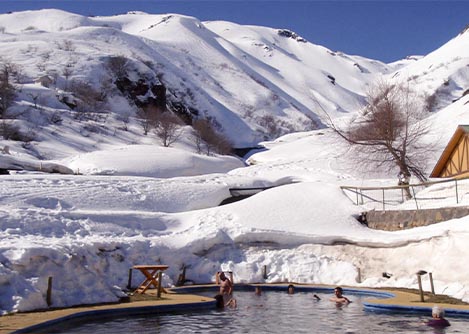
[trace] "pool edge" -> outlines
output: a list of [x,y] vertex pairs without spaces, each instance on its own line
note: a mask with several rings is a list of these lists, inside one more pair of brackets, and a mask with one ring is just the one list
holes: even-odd
[[[200,309],[201,310],[215,307],[215,301],[209,297],[207,300],[201,300],[186,302],[153,301],[149,303],[159,302],[157,304],[137,305],[139,302],[133,302],[134,305],[124,306],[118,303],[119,307],[107,306],[103,306],[99,309],[86,309],[82,311],[76,311],[70,310],[69,314],[8,331],[10,334],[29,333],[36,332],[65,321],[88,317],[97,317],[107,315],[117,316],[122,315],[132,315]],[[363,306],[365,310],[373,311],[394,312],[421,312],[431,313],[431,308],[436,304],[417,302],[413,301],[419,296],[411,293],[396,291],[391,291],[383,289],[378,290],[371,288],[348,287],[344,286],[344,294],[357,294],[371,297],[363,301]],[[212,284],[200,285],[177,287],[170,289],[170,295],[188,296],[198,289],[205,288],[213,288],[216,292],[217,286]],[[438,303],[438,305],[444,308],[447,315],[454,316],[469,316],[469,305],[459,305]],[[297,291],[325,292],[332,294],[334,287],[332,286],[301,284],[294,283],[295,287]],[[283,284],[236,284],[236,289],[254,289],[255,286],[260,286],[267,290],[286,290],[288,283]],[[3,331],[0,327],[0,333],[8,333]]]

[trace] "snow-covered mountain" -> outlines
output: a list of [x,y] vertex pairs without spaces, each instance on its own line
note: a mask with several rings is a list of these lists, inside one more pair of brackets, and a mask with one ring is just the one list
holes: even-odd
[[[175,14],[157,15],[135,12],[109,17],[86,17],[58,10],[48,9],[37,11],[27,11],[0,15],[0,49],[2,63],[16,65],[15,84],[19,91],[9,117],[16,118],[21,130],[20,143],[2,141],[23,153],[42,159],[63,158],[75,153],[92,151],[110,144],[149,143],[139,124],[139,109],[150,104],[164,104],[171,110],[183,116],[187,124],[196,119],[208,119],[229,138],[235,147],[250,147],[263,140],[270,140],[286,133],[324,128],[324,108],[334,119],[358,111],[370,84],[382,76],[410,83],[424,94],[430,110],[438,111],[467,92],[468,33],[462,33],[436,51],[424,57],[415,56],[390,64],[334,51],[307,41],[290,30],[253,26],[245,26],[223,21],[201,22],[195,18]],[[75,82],[92,87],[100,102],[87,107],[92,111],[87,115],[79,115],[80,104],[84,103]],[[59,133],[69,137],[72,142],[65,147]],[[115,59],[126,62],[116,66]]]
[[[112,142],[142,142],[142,130],[138,128],[136,99],[148,101],[149,97],[163,99],[147,87],[164,85],[167,106],[193,119],[210,118],[237,147],[253,146],[262,140],[272,139],[289,132],[309,130],[322,127],[320,107],[324,108],[334,117],[355,111],[361,104],[367,85],[383,73],[390,72],[389,67],[383,63],[358,56],[351,56],[310,43],[289,30],[252,26],[243,26],[228,22],[201,22],[195,18],[175,14],[153,15],[137,12],[111,17],[85,17],[57,10],[48,9],[0,15],[0,51],[3,62],[15,64],[20,70],[17,76],[17,86],[22,90],[10,112],[22,120],[22,130],[29,133],[29,153],[45,159],[61,158],[65,156],[60,138],[55,138],[57,149],[42,145],[43,139],[53,140],[56,133],[79,133],[85,138],[77,138],[71,151],[90,151]],[[106,117],[89,117],[77,125],[76,106],[77,94],[71,83],[75,81],[85,82],[104,94],[96,112],[104,113]],[[126,80],[148,86],[130,102],[124,97],[125,92],[116,88],[119,74],[109,68],[109,59],[126,59]],[[122,120],[128,121],[128,133],[123,131]]]
[[469,31],[466,29],[438,49],[423,57],[416,58],[415,61],[409,63],[392,74],[392,78],[408,83],[422,94],[426,94],[426,102],[431,112],[439,111],[460,98],[469,92]]

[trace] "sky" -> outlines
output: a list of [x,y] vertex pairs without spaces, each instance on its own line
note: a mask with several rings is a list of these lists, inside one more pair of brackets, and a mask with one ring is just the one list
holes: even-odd
[[322,45],[332,50],[379,60],[388,63],[413,55],[425,55],[436,49],[458,34],[469,22],[467,15],[469,8],[469,1],[379,1],[321,1],[307,0],[273,1],[265,0],[237,1],[206,1],[202,0],[184,1],[175,0],[169,1],[141,1],[107,0],[31,1],[16,0],[0,2],[0,12],[5,12],[47,8],[57,8],[84,15],[111,15],[136,10],[156,14],[176,13],[194,16],[203,21],[214,20],[225,20],[237,23],[266,26],[274,28],[286,28],[294,31],[312,43]]

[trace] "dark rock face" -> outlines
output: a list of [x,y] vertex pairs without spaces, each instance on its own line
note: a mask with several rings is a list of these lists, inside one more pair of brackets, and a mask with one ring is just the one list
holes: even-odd
[[158,85],[152,85],[150,89],[154,96],[156,96],[155,102],[157,106],[164,109],[166,106],[166,87],[162,84]]
[[299,42],[301,42],[306,43],[307,41],[296,33],[287,29],[281,29],[277,32],[279,36],[280,36],[288,38],[291,38]]
[[167,98],[167,89],[165,85],[160,83],[156,84],[140,78],[137,82],[131,80],[127,77],[122,77],[115,80],[115,84],[119,91],[128,99],[134,103],[137,107],[145,109],[148,108],[163,111],[170,111],[174,113],[187,125],[192,125],[193,119],[199,117],[199,111],[191,106],[189,106],[175,96],[170,94]]
[[186,106],[183,102],[170,100],[169,102],[168,100],[168,109],[169,109],[173,112],[178,115],[178,116],[184,123],[188,125],[192,125],[193,119],[193,118],[198,116],[199,114],[198,110],[194,108]]
[[115,82],[116,86],[122,94],[131,100],[137,106],[141,108],[148,107],[156,107],[161,110],[166,110],[166,87],[162,84],[155,84],[147,82],[141,78],[137,82],[131,81],[128,77],[124,77],[116,80]]
[[69,95],[61,95],[59,96],[58,97],[59,101],[63,103],[73,110],[77,107],[77,102],[73,96]]

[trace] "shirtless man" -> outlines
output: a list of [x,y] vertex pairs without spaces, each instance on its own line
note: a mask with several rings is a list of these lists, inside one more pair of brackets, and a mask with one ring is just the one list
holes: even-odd
[[232,295],[233,287],[232,282],[225,276],[224,272],[219,272],[218,275],[220,287],[220,291],[219,293],[224,296],[230,296]]
[[335,296],[330,298],[330,302],[331,301],[338,303],[345,303],[347,304],[352,302],[346,297],[342,295],[343,291],[344,290],[340,287],[336,287],[334,290],[334,292]]

